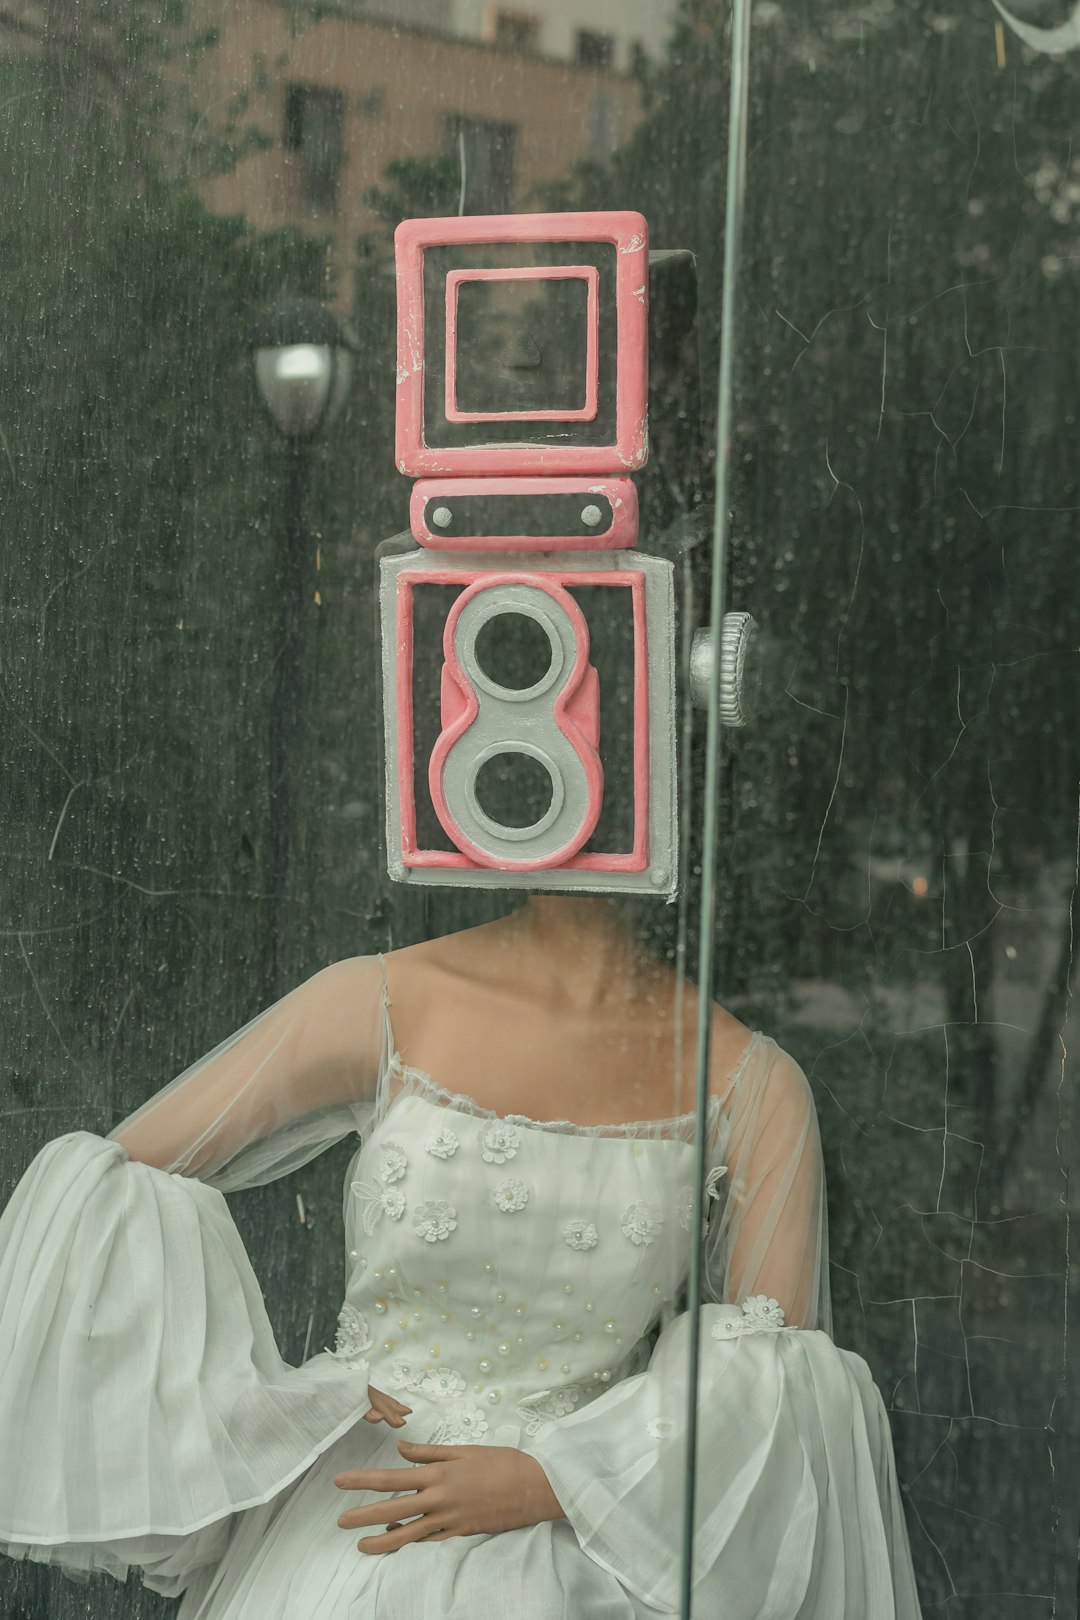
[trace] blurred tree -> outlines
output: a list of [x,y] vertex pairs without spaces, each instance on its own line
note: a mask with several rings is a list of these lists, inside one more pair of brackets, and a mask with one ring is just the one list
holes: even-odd
[[[195,198],[175,156],[179,99],[166,92],[169,52],[188,48],[179,7],[159,26],[149,4],[52,5],[18,14],[0,13],[0,36],[24,45],[0,59],[0,152],[6,204],[0,214],[5,362],[0,378],[0,579],[5,615],[0,680],[3,713],[3,950],[9,957],[8,992],[21,1016],[9,1018],[5,1081],[28,1104],[69,1076],[105,1112],[115,1100],[90,1077],[124,1053],[147,1057],[163,1034],[147,985],[156,981],[171,999],[197,981],[216,1006],[196,1035],[167,1021],[168,1034],[199,1051],[238,987],[220,965],[244,961],[260,909],[257,859],[265,804],[264,745],[270,659],[268,526],[274,522],[276,455],[262,426],[242,337],[255,310],[282,291],[323,292],[320,243],[292,232],[258,236],[240,220],[212,216]],[[233,894],[237,905],[207,904],[207,898]],[[173,1052],[155,1057],[168,1073]]]
[[[881,1016],[904,987],[951,1028],[952,1091],[979,1141],[1014,1154],[1021,1132],[997,1133],[995,990],[1008,923],[1031,904],[1031,871],[1075,846],[1077,747],[1070,723],[1078,679],[1061,602],[1070,593],[1076,474],[1055,410],[1076,394],[1054,334],[1075,324],[1080,162],[1070,152],[1072,63],[1010,48],[1009,72],[996,59],[994,26],[980,1],[825,9],[800,3],[755,7],[733,494],[730,606],[748,608],[799,651],[792,681],[753,730],[731,741],[719,971],[726,990],[766,1012],[793,979],[831,977]],[[713,455],[725,188],[729,7],[718,0],[683,0],[667,56],[644,71],[645,119],[607,169],[589,165],[541,199],[547,206],[641,208],[655,246],[690,248],[698,255],[707,460]],[[1022,1091],[1025,1114],[1054,1065],[1043,1060],[1064,992],[1046,991]],[[885,102],[875,106],[856,63],[869,52],[891,64]],[[1026,717],[1039,715],[1039,745],[1018,751]],[[1067,944],[1071,913],[1067,895],[1053,908]]]

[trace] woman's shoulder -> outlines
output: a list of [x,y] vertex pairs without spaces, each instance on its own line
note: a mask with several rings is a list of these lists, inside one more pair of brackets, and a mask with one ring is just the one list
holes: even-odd
[[806,1073],[797,1058],[772,1036],[759,1029],[752,1033],[743,1060],[718,1087],[724,1113],[731,1119],[752,1120],[755,1132],[767,1124],[771,1130],[799,1136],[816,1129],[817,1112],[812,1089]]

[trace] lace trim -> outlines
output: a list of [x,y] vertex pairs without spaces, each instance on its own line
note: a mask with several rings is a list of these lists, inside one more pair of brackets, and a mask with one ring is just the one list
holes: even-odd
[[715,1321],[711,1330],[713,1338],[720,1339],[752,1333],[773,1333],[786,1330],[784,1312],[777,1299],[764,1295],[746,1297],[741,1304],[741,1316]]
[[[603,1137],[659,1137],[692,1140],[696,1117],[693,1111],[670,1118],[595,1125],[581,1125],[565,1119],[539,1120],[520,1113],[501,1114],[480,1104],[465,1094],[450,1091],[437,1083],[427,1072],[406,1064],[395,1050],[388,1065],[388,1074],[397,1074],[407,1083],[390,1092],[388,1087],[385,1106],[380,1117],[385,1118],[391,1105],[402,1096],[422,1091],[439,1106],[477,1118],[562,1134]],[[709,1099],[707,1115],[711,1135],[722,1098],[714,1094]]]
[[[466,1094],[454,1092],[438,1084],[428,1072],[405,1063],[396,1047],[390,1012],[390,1000],[385,958],[379,953],[383,979],[382,1011],[387,1059],[378,1084],[378,1100],[372,1126],[381,1124],[395,1100],[415,1090],[425,1092],[439,1106],[477,1118],[556,1133],[590,1137],[653,1138],[693,1141],[696,1110],[662,1119],[642,1120],[588,1126],[564,1119],[540,1120],[519,1113],[503,1114],[482,1105]],[[754,1050],[763,1038],[761,1030],[753,1030],[737,1062],[725,1079],[724,1095],[742,1075]],[[714,1140],[718,1136],[720,1095],[710,1095],[707,1107],[708,1137]],[[392,1092],[388,1081],[395,1074],[407,1082]]]

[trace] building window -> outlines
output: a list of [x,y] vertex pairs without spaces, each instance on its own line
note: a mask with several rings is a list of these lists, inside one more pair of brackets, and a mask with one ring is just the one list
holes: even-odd
[[465,213],[506,213],[512,210],[515,150],[517,129],[515,125],[479,118],[452,116],[447,119],[447,138],[449,155],[462,161],[464,168]]
[[314,85],[291,83],[286,86],[284,133],[284,146],[294,170],[297,201],[312,214],[334,214],[338,211],[340,175],[344,158],[345,95],[340,90]]
[[575,59],[579,65],[596,69],[611,69],[614,57],[614,39],[613,35],[584,30],[578,30],[576,34]]
[[526,53],[537,49],[539,30],[539,19],[532,14],[494,7],[488,9],[486,18],[485,37],[499,49],[519,53]]

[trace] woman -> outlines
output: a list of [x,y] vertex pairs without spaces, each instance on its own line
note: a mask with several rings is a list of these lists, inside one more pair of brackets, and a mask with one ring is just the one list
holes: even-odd
[[[317,975],[191,1068],[104,1139],[79,1131],[47,1144],[27,1170],[0,1222],[0,1443],[18,1462],[0,1485],[0,1544],[10,1553],[123,1576],[135,1564],[154,1591],[183,1596],[179,1620],[503,1620],[630,1620],[679,1610],[688,1342],[684,1300],[693,1214],[695,993],[638,948],[607,901],[533,897],[515,917],[382,957],[347,959]],[[693,1613],[712,1620],[910,1620],[919,1613],[883,1406],[864,1363],[830,1343],[821,1154],[810,1091],[799,1068],[771,1041],[718,1008],[712,1018],[707,1180],[699,1196],[708,1218],[700,1361]],[[255,1277],[221,1194],[284,1175],[353,1130],[363,1138],[345,1181],[347,1285],[336,1344],[294,1370],[280,1361]]]

